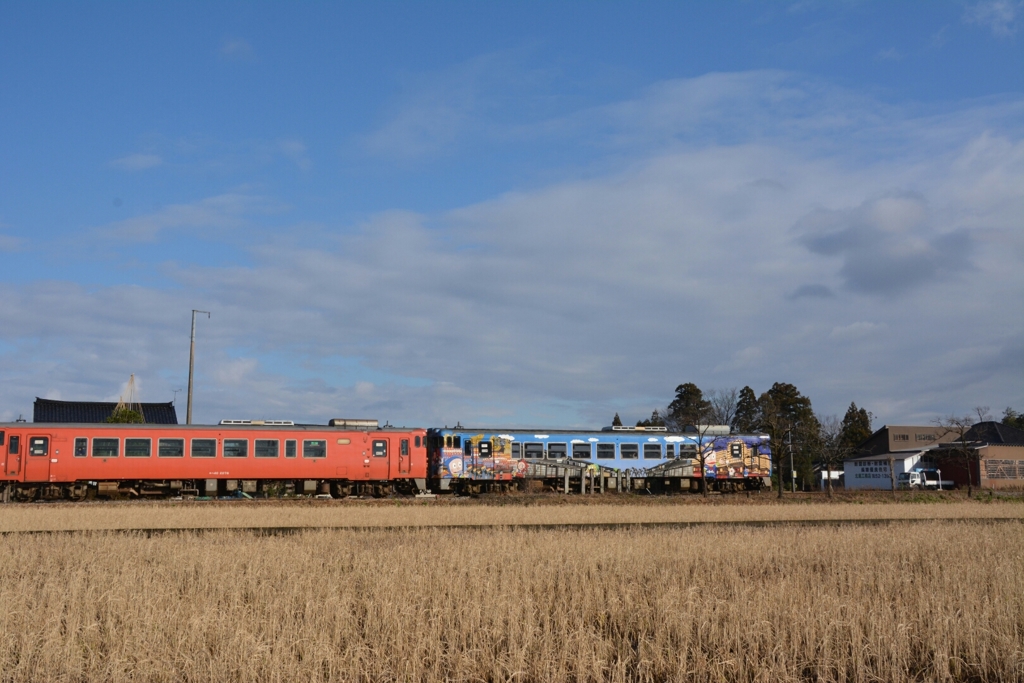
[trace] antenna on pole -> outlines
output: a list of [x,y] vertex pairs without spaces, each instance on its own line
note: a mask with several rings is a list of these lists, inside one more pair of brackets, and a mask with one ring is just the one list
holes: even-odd
[[187,398],[187,405],[186,424],[192,424],[193,386],[194,364],[195,340],[196,318],[196,313],[203,313],[207,315],[209,320],[211,316],[210,312],[193,309],[192,315],[189,372]]

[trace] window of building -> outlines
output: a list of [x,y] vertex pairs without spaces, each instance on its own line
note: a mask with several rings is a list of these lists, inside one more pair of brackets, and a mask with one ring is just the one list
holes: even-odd
[[184,456],[184,439],[158,439],[158,457],[165,458],[180,458]]
[[611,443],[597,443],[597,459],[615,459],[615,444]]
[[276,439],[256,439],[254,442],[254,456],[257,458],[277,458],[279,455],[279,448],[280,442]]
[[542,443],[528,442],[524,444],[524,454],[526,458],[535,459],[543,458],[544,448]]
[[84,437],[79,437],[75,439],[74,452],[74,457],[87,457],[88,439]]
[[915,434],[915,441],[924,441],[928,442],[935,441],[937,437],[933,434]]
[[567,458],[567,443],[548,443],[548,457],[552,459]]
[[511,445],[512,458],[516,459],[520,459],[522,457],[521,452],[521,444],[518,442],[513,442]]
[[119,449],[119,439],[115,438],[93,438],[92,449],[93,458],[114,458],[118,457]]
[[303,458],[322,458],[326,457],[326,440],[303,440]]
[[671,459],[676,457],[675,450],[675,444],[665,444],[665,454],[666,458]]
[[223,458],[246,458],[248,455],[248,439],[224,439],[223,444]]
[[387,440],[374,440],[372,444],[372,453],[373,457],[382,458],[387,457]]
[[620,444],[620,457],[623,459],[638,459],[639,449],[638,444],[622,443],[624,444]]
[[909,434],[894,434],[893,436],[893,440],[896,441],[909,441]]
[[297,453],[297,440],[286,440],[285,445],[285,458],[295,458]]
[[584,459],[588,460],[592,458],[592,451],[591,444],[587,443],[573,443],[572,448],[572,457],[576,459]]
[[216,456],[217,444],[215,439],[192,439],[191,446],[190,456],[194,458],[212,458]]
[[646,443],[648,444],[644,444],[643,453],[644,459],[662,459],[662,450],[660,444]]
[[145,438],[125,438],[125,457],[150,457],[151,453],[151,439]]

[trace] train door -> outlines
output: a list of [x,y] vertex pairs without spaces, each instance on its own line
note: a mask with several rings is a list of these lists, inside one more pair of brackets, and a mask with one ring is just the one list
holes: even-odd
[[5,473],[7,477],[16,478],[20,478],[21,473],[22,451],[22,437],[18,434],[9,434],[3,451],[6,453],[5,468]]
[[368,458],[364,458],[364,464],[366,468],[367,479],[382,481],[390,479],[391,438],[371,438],[371,451]]
[[50,470],[50,437],[43,435],[29,435],[27,439],[27,456],[25,460],[25,482],[48,482]]
[[411,470],[411,439],[407,436],[399,440],[398,467],[398,474],[407,476]]

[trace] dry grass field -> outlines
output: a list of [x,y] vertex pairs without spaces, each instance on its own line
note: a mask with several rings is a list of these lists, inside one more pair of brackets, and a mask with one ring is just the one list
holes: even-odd
[[827,503],[822,497],[789,500],[781,505],[771,495],[750,497],[721,497],[705,502],[699,496],[653,497],[625,496],[530,496],[473,500],[442,498],[431,500],[258,501],[206,502],[127,502],[121,503],[13,504],[0,506],[0,532],[64,530],[193,529],[285,527],[339,528],[504,525],[663,524],[848,520],[1024,519],[1024,497],[967,500],[951,494],[935,503],[919,503],[908,497],[895,504],[885,495]]
[[911,524],[598,530],[494,529],[320,530],[271,537],[243,531],[184,532],[152,535],[131,532],[23,535],[0,537],[0,679],[10,681],[1024,681],[1024,522],[928,521]]

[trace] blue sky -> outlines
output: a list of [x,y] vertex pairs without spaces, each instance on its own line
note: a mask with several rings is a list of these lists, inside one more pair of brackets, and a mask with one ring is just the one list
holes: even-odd
[[132,372],[146,401],[168,400],[186,384],[190,309],[212,310],[200,324],[196,419],[259,417],[311,420],[364,415],[408,424],[481,423],[598,426],[616,411],[634,420],[669,402],[675,384],[692,380],[706,389],[794,382],[822,413],[841,413],[854,400],[886,423],[923,421],[978,405],[1024,407],[1024,220],[1024,58],[1021,2],[993,2],[164,4],[0,4],[0,254],[0,420],[30,414],[32,398],[115,399]]

